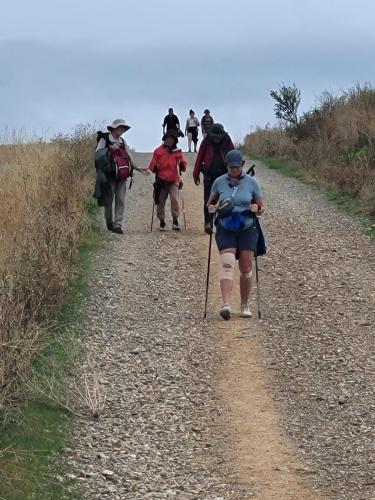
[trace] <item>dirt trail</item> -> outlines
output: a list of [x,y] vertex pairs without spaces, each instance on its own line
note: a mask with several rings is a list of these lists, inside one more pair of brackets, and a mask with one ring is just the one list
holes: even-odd
[[[208,328],[218,339],[222,353],[222,362],[217,368],[217,376],[223,407],[227,409],[222,418],[221,426],[229,432],[229,440],[227,449],[228,457],[235,466],[236,472],[233,479],[249,490],[254,498],[269,500],[275,499],[296,500],[304,499],[309,500],[326,498],[303,484],[301,476],[308,469],[299,462],[289,444],[281,435],[278,410],[273,400],[267,373],[260,354],[258,340],[262,334],[262,322],[257,319],[255,300],[252,307],[253,317],[250,321],[239,317],[239,296],[238,287],[239,273],[236,269],[234,295],[238,297],[233,303],[235,315],[230,322],[225,322],[218,316],[217,312],[221,305],[221,298],[219,290],[219,256],[213,239],[213,246],[210,288],[210,307],[207,324]],[[202,262],[207,260],[208,237],[199,233],[202,226],[202,195],[188,180],[187,185],[187,201],[189,218],[200,242]]]
[[[332,208],[318,192],[266,169],[256,169],[270,206],[264,219],[270,248],[269,257],[260,260],[261,272],[263,319],[221,321],[217,314],[220,301],[217,281],[218,257],[216,249],[213,254],[208,321],[202,321],[208,237],[202,233],[202,192],[190,181],[194,155],[189,155],[189,173],[186,177],[184,192],[189,231],[179,233],[149,231],[151,211],[151,179],[137,178],[133,191],[128,194],[124,237],[108,233],[108,242],[96,260],[92,283],[93,293],[84,306],[88,320],[80,327],[108,390],[108,402],[105,412],[97,422],[82,420],[73,428],[72,447],[66,451],[69,466],[86,498],[142,500],[162,498],[219,500],[270,499],[354,499],[375,497],[370,475],[375,461],[370,430],[375,429],[373,387],[375,374],[372,337],[374,313],[374,249],[360,233],[356,224]],[[150,155],[139,154],[139,164],[147,164]]]

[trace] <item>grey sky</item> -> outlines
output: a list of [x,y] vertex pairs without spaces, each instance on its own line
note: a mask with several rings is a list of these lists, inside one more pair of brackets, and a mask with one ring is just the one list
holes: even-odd
[[241,140],[250,127],[274,122],[273,105],[268,92],[283,82],[295,82],[302,92],[301,110],[309,109],[321,91],[346,89],[358,82],[374,82],[375,4],[372,0],[265,0],[261,2],[249,0],[191,0],[184,2],[168,0],[115,1],[109,4],[96,0],[55,0],[49,3],[44,0],[19,0],[16,4],[6,3],[1,7],[0,30],[0,76],[1,104],[0,127],[23,128],[47,135],[60,131],[70,132],[77,123],[110,121],[117,117],[123,117],[133,126],[127,135],[128,142],[139,150],[151,150],[159,144],[161,135],[161,122],[169,106],[173,106],[184,125],[190,107],[195,109],[200,119],[204,107],[209,107],[216,121],[221,121],[236,140]]

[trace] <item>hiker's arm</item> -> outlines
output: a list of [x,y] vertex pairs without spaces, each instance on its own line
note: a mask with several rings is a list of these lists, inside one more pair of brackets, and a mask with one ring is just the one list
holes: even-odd
[[215,212],[217,208],[217,204],[219,197],[220,194],[218,190],[218,185],[217,180],[215,180],[212,186],[211,191],[208,202],[207,203],[207,207],[210,213],[214,213]]
[[216,197],[211,195],[207,203],[208,212],[211,213],[215,213],[217,210],[217,201],[218,201]]
[[180,172],[186,172],[187,166],[187,161],[184,155],[182,154],[181,153],[181,158],[179,162],[179,168]]
[[157,155],[154,153],[150,162],[149,166],[149,170],[153,173],[157,172],[156,171],[157,165]]
[[260,187],[258,183],[255,179],[252,179],[253,186],[252,193],[252,197],[253,201],[251,203],[250,207],[251,211],[257,215],[261,215],[264,211],[265,209],[265,205],[262,192]]
[[257,215],[261,215],[263,214],[265,210],[265,206],[263,198],[259,197],[260,198],[255,198],[254,202],[250,205],[250,210]]
[[204,153],[205,147],[202,147],[203,143],[203,140],[199,149],[194,168],[193,173],[193,177],[196,184],[199,184],[200,180],[201,167],[203,162]]

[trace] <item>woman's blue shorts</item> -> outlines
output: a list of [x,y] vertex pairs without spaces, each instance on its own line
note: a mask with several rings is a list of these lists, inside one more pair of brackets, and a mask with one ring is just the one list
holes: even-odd
[[250,250],[254,252],[257,250],[258,234],[258,229],[255,223],[249,228],[243,231],[230,231],[225,229],[217,222],[216,229],[216,234],[215,236],[218,249],[220,252],[226,249],[233,248],[237,249],[238,251],[245,250]]

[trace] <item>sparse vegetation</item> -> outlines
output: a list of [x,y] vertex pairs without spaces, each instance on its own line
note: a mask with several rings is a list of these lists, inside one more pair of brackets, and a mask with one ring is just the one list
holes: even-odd
[[93,129],[81,125],[71,136],[59,136],[48,142],[39,140],[27,141],[13,135],[9,144],[0,145],[0,420],[1,427],[0,452],[0,496],[9,500],[32,498],[67,498],[66,485],[46,470],[51,454],[60,451],[63,445],[63,430],[69,414],[84,414],[95,418],[101,410],[105,395],[101,390],[98,374],[92,369],[90,358],[81,347],[70,328],[78,316],[78,309],[86,286],[85,282],[91,254],[100,244],[100,238],[90,229],[92,224],[90,194],[93,183]]
[[335,190],[355,200],[358,208],[364,215],[375,216],[375,89],[369,85],[359,85],[336,97],[327,91],[323,93],[315,109],[303,114],[291,134],[291,129],[284,126],[276,127],[259,128],[245,137],[244,148],[249,155],[293,160],[301,172],[301,176],[331,190]]

